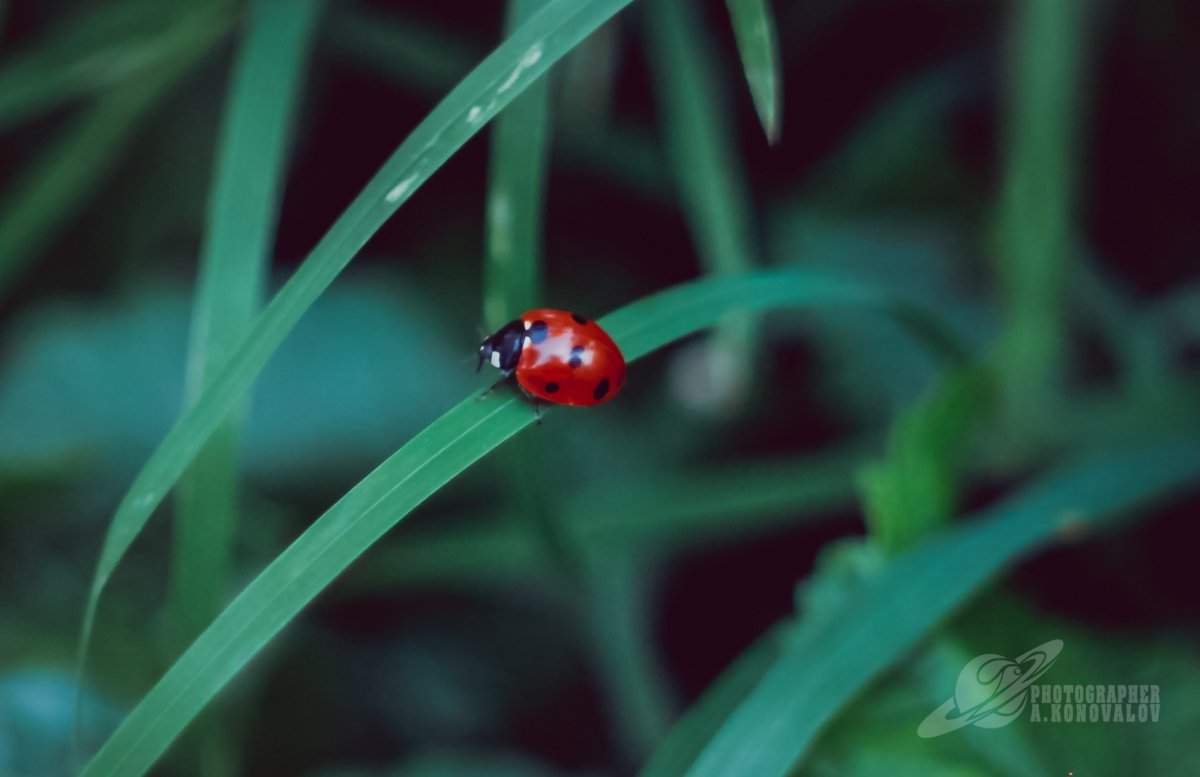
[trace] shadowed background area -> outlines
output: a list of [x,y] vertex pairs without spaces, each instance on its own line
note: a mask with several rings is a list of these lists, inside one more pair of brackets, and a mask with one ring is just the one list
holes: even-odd
[[[803,308],[732,313],[674,343],[632,363],[620,398],[595,409],[558,408],[496,449],[482,442],[447,464],[435,430],[424,461],[450,481],[366,549],[254,658],[195,719],[147,700],[146,712],[189,725],[153,768],[160,774],[450,777],[584,775],[968,775],[1200,773],[1188,735],[1200,727],[1199,607],[1191,567],[1200,494],[1200,6],[1188,0],[822,1],[578,0],[597,22],[568,42],[574,12],[564,0],[0,0],[0,777],[75,774],[236,595],[381,462],[495,378],[473,373],[479,337],[533,306],[598,316],[695,278],[736,299],[740,275],[808,273],[887,297],[881,310],[817,296]],[[89,650],[78,753],[70,753],[80,621],[115,510],[171,426],[221,380],[243,344],[266,341],[260,312],[298,270],[316,266],[332,224],[347,226],[346,269],[299,317],[232,413],[215,429],[108,580]],[[1162,720],[1141,726],[1030,724],[918,739],[917,724],[953,694],[961,667],[983,652],[1011,658],[1055,638],[1065,647],[1041,682],[1160,685]],[[417,125],[443,128],[373,199],[399,209],[376,230],[350,206]],[[479,64],[524,23],[555,33]],[[472,72],[490,74],[487,88],[432,110]],[[553,60],[547,75],[528,84],[520,75]]]

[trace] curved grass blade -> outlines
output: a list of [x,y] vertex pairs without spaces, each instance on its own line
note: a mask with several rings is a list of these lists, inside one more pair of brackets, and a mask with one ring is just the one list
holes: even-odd
[[[248,329],[261,304],[280,199],[286,146],[306,57],[315,29],[319,0],[258,0],[250,7],[244,41],[233,72],[220,142],[208,224],[200,259],[187,368],[187,402],[194,403],[214,370]],[[237,419],[231,419],[218,430],[180,483],[173,544],[171,605],[175,641],[185,647],[218,612],[225,598],[232,550],[237,494]]]
[[769,0],[726,0],[739,52],[756,110],[769,142],[774,145],[779,139],[781,127],[781,71],[775,24]]
[[1045,477],[974,520],[963,521],[889,562],[882,572],[849,593],[836,618],[826,618],[810,629],[802,619],[780,658],[710,741],[687,772],[688,777],[708,777],[752,774],[767,777],[788,775],[801,759],[821,728],[869,681],[912,649],[922,636],[994,576],[1068,527],[1093,526],[1168,491],[1193,484],[1200,473],[1200,443],[1193,440],[1156,445],[1124,453],[1083,460]]
[[578,42],[633,0],[551,0],[546,7],[520,28],[467,76],[414,130],[334,224],[257,319],[193,406],[179,419],[143,467],[119,505],[106,536],[87,601],[82,627],[78,672],[81,678],[100,596],[119,561],[157,507],[220,424],[236,408],[269,358],[310,305],[332,282],[370,237],[453,153]]
[[[84,775],[143,773],[224,685],[304,607],[380,537],[441,486],[534,421],[529,405],[509,392],[497,392],[486,399],[468,398],[430,425],[368,475],[282,552],[210,625],[138,705],[84,770]],[[601,320],[631,362],[682,337],[710,326],[733,310],[789,306],[855,306],[887,310],[888,298],[875,290],[816,273],[783,272],[686,284],[631,304]]]

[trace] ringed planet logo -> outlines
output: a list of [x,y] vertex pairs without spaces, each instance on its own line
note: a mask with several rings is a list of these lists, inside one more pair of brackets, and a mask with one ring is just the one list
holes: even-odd
[[1005,726],[1017,719],[1025,708],[1029,698],[1030,687],[1053,665],[1063,647],[1063,640],[1054,639],[1038,646],[1013,659],[996,654],[980,655],[969,662],[959,674],[954,695],[927,716],[918,727],[917,734],[923,738],[933,738],[969,725],[985,728],[997,728]]

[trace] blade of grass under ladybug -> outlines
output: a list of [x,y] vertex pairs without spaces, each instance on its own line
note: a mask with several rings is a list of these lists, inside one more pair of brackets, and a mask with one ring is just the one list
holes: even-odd
[[485,59],[418,125],[347,208],[279,292],[271,300],[196,401],[174,425],[136,477],[120,504],[106,534],[84,612],[79,654],[79,673],[81,678],[100,596],[120,561],[153,512],[219,426],[239,404],[272,354],[304,313],[379,228],[455,152],[572,47],[633,0],[552,0]]
[[[485,399],[473,395],[431,424],[355,486],[261,572],[197,639],[128,716],[83,771],[84,775],[143,773],[215,695],[290,621],[371,545],[431,494],[533,421],[528,405],[512,394],[497,391]],[[785,306],[844,306],[887,311],[888,300],[881,292],[815,273],[785,272],[705,281],[682,285],[627,306],[600,321],[619,343],[631,362],[684,336],[710,326],[729,313],[742,308],[760,310]]]
[[168,95],[179,79],[196,65],[222,35],[228,22],[222,18],[200,17],[189,29],[189,36],[178,40],[177,45],[156,69],[141,74],[99,96],[49,142],[4,193],[0,213],[0,298],[55,236],[65,229],[128,151],[139,128],[163,97]]
[[782,78],[775,23],[769,0],[726,0],[739,53],[755,107],[769,143],[774,144],[779,140],[781,125],[781,86]]
[[701,750],[686,773],[690,777],[711,777],[746,774],[780,777],[793,772],[820,731],[855,694],[887,668],[910,653],[924,635],[1012,563],[1054,539],[1064,528],[1094,530],[1122,514],[1170,491],[1193,485],[1200,474],[1200,440],[1175,440],[1115,454],[1082,458],[1045,476],[975,518],[958,521],[911,550],[890,559],[880,572],[850,591],[836,614],[808,627],[802,618],[788,636],[784,651]]
[[[717,276],[734,276],[748,271],[756,264],[750,231],[750,217],[746,184],[742,177],[720,89],[721,77],[715,66],[715,50],[700,19],[700,7],[688,0],[653,0],[647,5],[646,32],[664,138],[684,214],[705,272]],[[744,396],[758,359],[754,320],[740,314],[721,324],[709,346],[707,364],[718,405],[737,404]]]
[[[717,470],[657,471],[619,491],[603,488],[588,489],[556,511],[567,517],[563,530],[583,546],[599,544],[631,550],[644,549],[682,551],[761,535],[777,530],[808,524],[825,514],[854,505],[856,469],[877,446],[862,444],[797,458],[762,460]],[[550,566],[543,547],[517,522],[499,515],[468,528],[451,528],[377,548],[337,586],[340,594],[350,596],[400,589],[487,586],[503,579],[549,579],[558,571]]]

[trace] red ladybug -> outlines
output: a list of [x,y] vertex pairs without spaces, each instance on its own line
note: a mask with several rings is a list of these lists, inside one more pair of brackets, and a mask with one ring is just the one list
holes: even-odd
[[611,337],[596,323],[569,311],[550,309],[535,309],[526,312],[485,339],[479,349],[479,367],[485,362],[500,370],[506,379],[514,374],[522,390],[537,401],[576,406],[593,406],[612,399],[625,383],[626,367],[624,357]]

